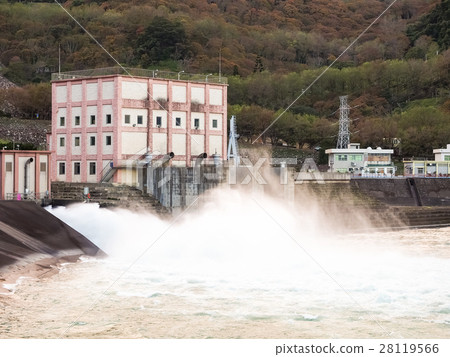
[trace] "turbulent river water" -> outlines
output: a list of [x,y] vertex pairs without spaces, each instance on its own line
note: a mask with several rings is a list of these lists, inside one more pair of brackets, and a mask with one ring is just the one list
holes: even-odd
[[110,255],[105,259],[84,258],[81,262],[61,266],[59,274],[38,280],[22,278],[19,284],[9,287],[13,293],[0,297],[0,306],[3,312],[0,324],[0,337],[149,338],[450,338],[450,227],[379,232],[374,230],[344,233],[326,225],[327,212],[319,209],[292,209],[270,199],[250,199],[238,193],[227,193],[219,200],[205,204],[201,209],[191,209],[173,221],[164,221],[150,214],[119,210],[100,209],[95,204],[82,204],[66,208],[51,209],[52,213],[84,234]]

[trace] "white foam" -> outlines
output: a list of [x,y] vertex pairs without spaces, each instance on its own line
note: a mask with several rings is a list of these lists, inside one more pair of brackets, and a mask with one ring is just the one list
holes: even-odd
[[[408,254],[396,240],[392,233],[354,234],[346,238],[334,232],[325,225],[327,214],[306,201],[304,210],[294,210],[282,203],[268,198],[253,199],[236,191],[222,192],[202,209],[186,213],[175,223],[163,221],[150,214],[127,211],[99,209],[97,205],[84,204],[50,211],[55,215],[85,235],[119,263],[110,261],[118,276],[127,271],[121,280],[129,284],[118,284],[113,288],[119,296],[151,297],[153,292],[172,294],[199,301],[205,298],[234,300],[242,305],[241,315],[260,309],[268,314],[296,316],[298,311],[311,311],[311,306],[335,307],[374,312],[391,316],[425,316],[438,304],[447,301],[450,281],[450,260],[427,254]],[[319,317],[315,314],[304,314],[303,319]],[[411,237],[419,231],[410,231],[406,236]]]

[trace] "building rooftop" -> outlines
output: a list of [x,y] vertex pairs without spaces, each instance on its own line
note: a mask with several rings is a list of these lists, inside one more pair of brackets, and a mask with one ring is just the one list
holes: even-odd
[[370,148],[372,147],[364,148],[356,148],[352,146],[357,144],[351,144],[350,143],[349,148],[344,149],[340,149],[334,148],[325,150],[325,153],[328,154],[337,153],[335,154],[357,153],[361,153],[382,154],[393,154],[394,150],[392,149],[383,149],[380,147],[375,148],[377,149]]
[[433,150],[433,153],[450,153],[450,143],[449,145],[448,143],[446,148],[436,149]]
[[154,78],[165,79],[178,80],[190,82],[220,84],[224,85],[228,84],[227,78],[222,76],[217,76],[210,74],[194,74],[186,73],[182,71],[178,72],[161,71],[157,70],[152,70],[137,68],[113,67],[108,67],[106,68],[99,68],[57,73],[52,73],[52,81],[78,79],[82,79],[94,77],[111,76],[120,75],[134,77]]

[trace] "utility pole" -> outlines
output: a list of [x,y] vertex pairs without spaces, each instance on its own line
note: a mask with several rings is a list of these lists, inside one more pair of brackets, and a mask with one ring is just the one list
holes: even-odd
[[339,127],[339,131],[337,144],[336,149],[347,149],[350,143],[349,120],[349,107],[347,104],[347,100],[348,96],[340,96],[340,110]]

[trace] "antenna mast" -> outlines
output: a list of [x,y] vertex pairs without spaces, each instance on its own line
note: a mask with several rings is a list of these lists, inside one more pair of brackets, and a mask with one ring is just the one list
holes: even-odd
[[221,82],[221,72],[222,68],[221,70],[222,64],[221,49],[220,47],[219,52],[219,82]]
[[61,57],[60,44],[59,42],[58,53],[59,57],[58,62],[58,75],[60,79],[61,69]]
[[230,126],[229,141],[227,159],[229,160],[234,159],[234,165],[237,166],[241,163],[240,162],[239,149],[237,139],[240,137],[237,133],[236,117],[233,115],[230,120]]
[[337,144],[336,148],[341,149],[347,149],[350,143],[349,120],[349,107],[347,104],[347,100],[348,96],[340,96],[340,110],[339,127],[339,131]]

